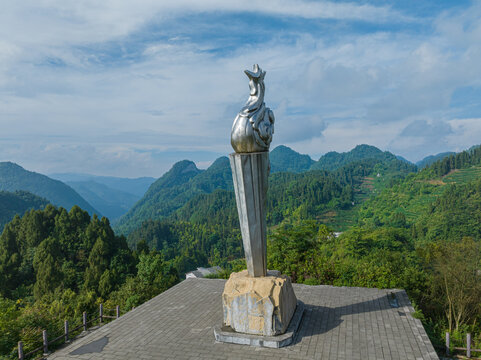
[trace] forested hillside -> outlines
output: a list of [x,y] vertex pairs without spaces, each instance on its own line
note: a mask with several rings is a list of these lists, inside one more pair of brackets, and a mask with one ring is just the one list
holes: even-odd
[[[317,171],[299,174],[289,173],[276,173],[271,175],[269,179],[269,189],[267,201],[267,217],[269,225],[274,225],[282,221],[285,217],[289,217],[295,214],[299,217],[313,216],[329,207],[340,206],[350,207],[353,196],[352,187],[334,175]],[[198,223],[219,224],[238,228],[237,208],[235,203],[233,190],[229,191],[218,190],[210,194],[201,194],[194,197],[172,216],[176,220],[181,220]]]
[[[360,210],[359,217],[361,224],[374,226],[387,224],[391,221],[397,221],[404,218],[406,225],[413,225],[422,213],[434,208],[437,200],[443,193],[458,185],[468,184],[481,178],[481,146],[469,151],[465,151],[443,158],[416,174],[409,175],[406,180],[387,189],[371,200]],[[466,215],[470,216],[477,215],[467,211]]]
[[[145,246],[137,251],[132,251],[127,245],[125,238],[115,236],[106,218],[90,217],[88,213],[75,206],[68,212],[64,209],[47,205],[44,210],[32,210],[8,223],[0,237],[0,351],[0,357],[18,358],[15,349],[18,341],[23,341],[27,352],[40,345],[42,329],[47,329],[52,335],[63,331],[63,319],[77,320],[71,325],[77,325],[83,311],[91,312],[96,310],[99,302],[105,302],[108,309],[119,303],[124,311],[138,305],[170,287],[180,280],[178,272],[172,261],[166,261],[161,253],[150,250]],[[176,255],[177,263],[182,263],[181,255]]]
[[303,172],[309,170],[311,166],[316,162],[311,159],[309,155],[304,155],[297,152],[286,146],[280,145],[275,148],[271,151],[269,155],[271,168],[271,173],[278,172],[295,172],[293,173]]
[[[298,172],[275,172],[270,175],[267,205],[268,235],[268,267],[282,271],[298,283],[406,289],[432,340],[440,346],[446,329],[451,331],[454,344],[469,331],[479,335],[481,286],[478,277],[481,259],[481,148],[477,147],[442,159],[419,172],[415,166],[388,154],[349,162],[335,169]],[[7,224],[0,240],[0,329],[12,329],[0,346],[1,354],[11,354],[20,338],[30,348],[38,344],[41,328],[60,329],[64,317],[72,317],[93,309],[101,301],[107,304],[120,304],[124,310],[139,304],[176,283],[185,273],[199,266],[219,265],[225,269],[224,276],[245,266],[228,158],[220,158],[204,172],[188,161],[180,162],[153,184],[130,216],[134,221],[124,223],[129,233],[127,238],[114,234],[107,219],[90,216],[76,206],[69,211],[48,205],[42,210],[31,210]],[[481,345],[481,339],[474,338],[475,346]],[[337,238],[334,231],[344,231]]]
[[[336,231],[342,230],[355,221],[357,210],[362,202],[376,191],[382,189],[403,178],[417,169],[413,166],[393,158],[385,163],[374,159],[352,162],[333,172],[316,170],[296,174],[285,172],[271,174],[269,178],[269,187],[267,199],[267,223],[271,226],[281,223],[285,219],[315,219],[323,221],[334,226]],[[169,218],[177,221],[186,221],[201,224],[221,224],[225,226],[237,228],[238,224],[237,212],[233,190],[229,191],[216,191],[212,193],[196,195],[181,208],[172,214]]]
[[357,145],[355,148],[348,152],[340,153],[333,151],[327,153],[320,157],[320,159],[311,166],[312,170],[318,169],[319,170],[335,170],[347,164],[357,161],[369,159],[375,159],[381,161],[391,161],[395,159],[400,160],[393,154],[386,151],[384,152],[373,146],[362,144],[364,145]]
[[48,200],[37,196],[31,193],[24,191],[18,191],[12,192],[0,191],[0,233],[3,229],[4,225],[13,219],[15,215],[23,215],[27,210],[32,209],[40,209],[44,207],[48,204]]
[[44,175],[28,171],[16,164],[11,162],[0,162],[0,191],[14,191],[21,190],[28,191],[38,196],[45,198],[53,204],[59,206],[69,209],[76,205],[87,211],[91,214],[95,213],[100,214],[97,210],[92,207],[89,203],[70,187],[60,181],[52,179]]
[[[228,158],[222,157],[216,160],[206,171],[198,170],[194,163],[186,160],[175,164],[172,169],[152,184],[142,199],[124,216],[120,220],[115,230],[126,235],[137,228],[146,220],[157,220],[164,219],[170,216],[178,209],[188,203],[187,208],[198,203],[200,212],[200,207],[205,208],[204,201],[209,201],[206,195],[219,190],[233,190],[232,175]],[[308,170],[314,161],[307,155],[302,155],[285,146],[279,146],[270,153],[271,172],[287,171],[292,172],[300,172]]]
[[[232,267],[231,261],[242,257],[241,239],[237,212],[233,190],[216,190],[210,193],[201,193],[194,196],[183,206],[167,217],[155,220],[148,220],[128,235],[128,244],[135,248],[139,242],[144,241],[152,248],[159,250],[169,259],[176,254],[184,254],[184,261],[190,262],[190,269],[195,268],[195,258],[198,266],[208,264]],[[310,171],[303,173],[275,173],[270,176],[267,204],[267,220],[269,226],[276,226],[284,222],[293,222],[309,219],[319,220],[320,215],[327,211],[339,210],[354,211],[353,199],[357,197],[356,190],[367,175],[387,172],[384,178],[378,178],[378,187],[385,186],[385,182],[395,181],[406,176],[413,167],[397,160],[386,163],[380,163],[372,159],[350,164],[334,172],[320,171]],[[186,263],[185,270],[189,269]],[[206,175],[207,171],[201,174]]]
[[137,202],[131,210],[120,219],[116,229],[120,233],[127,234],[138,227],[145,221],[151,219],[162,219],[168,216],[181,207],[196,195],[201,194],[210,193],[217,189],[232,189],[233,185],[228,157],[222,157],[218,159],[205,171],[199,170],[193,162],[186,160],[177,163],[164,175],[152,184],[142,199]]
[[[309,284],[330,284],[340,286],[359,286],[406,289],[436,346],[441,346],[445,330],[450,332],[459,346],[467,331],[479,333],[481,286],[477,276],[481,259],[481,148],[474,149],[444,158],[418,173],[414,166],[400,160],[380,161],[373,159],[350,163],[334,172],[277,173],[271,175],[269,184],[268,217],[270,228],[268,239],[268,266],[289,274],[294,281]],[[238,229],[234,199],[231,191],[222,190],[207,194],[197,195],[170,217],[170,224],[185,220],[200,228],[204,224],[217,224],[225,234],[230,234],[230,229]],[[235,247],[235,240],[228,240],[228,250],[214,241],[209,243],[204,235],[202,242],[210,252],[207,256],[209,264],[218,264],[227,269],[238,269],[239,261],[232,261],[241,250]],[[129,243],[134,244],[146,240],[152,247],[169,248],[161,239],[165,239],[159,221],[152,221],[129,236]],[[329,223],[322,214],[343,211],[341,207],[347,207],[345,211],[355,215],[355,222],[338,237],[333,236],[332,229],[321,223]],[[356,191],[365,188],[367,183],[371,188],[364,201],[355,206],[349,201],[359,195]],[[219,237],[220,232],[214,232],[211,241]]]
[[[314,221],[303,221],[296,223],[284,223],[270,234],[268,245],[269,266],[290,274],[296,281],[311,284],[325,284],[406,289],[427,329],[432,341],[441,348],[445,331],[450,331],[455,345],[460,347],[467,332],[480,334],[481,309],[479,300],[481,296],[481,284],[479,277],[481,253],[481,148],[478,147],[440,160],[417,174],[412,174],[404,180],[386,188],[361,206],[358,216],[358,224],[336,238],[330,232],[328,228]],[[479,336],[473,340],[478,347],[481,341]]]
[[[291,165],[292,172],[281,171],[272,173],[269,178],[268,207],[268,221],[270,225],[276,224],[295,213],[298,218],[319,218],[324,212],[350,210],[352,206],[361,202],[377,188],[382,188],[416,170],[415,166],[400,160],[390,153],[384,153],[375,147],[368,147],[370,151],[381,156],[348,162],[332,171],[300,171],[306,168],[310,158],[297,153],[286,147],[276,147],[276,154],[288,153],[292,160],[301,162],[301,166]],[[127,235],[147,220],[160,220],[170,218],[177,220],[210,223],[227,223],[232,227],[237,220],[233,192],[231,169],[228,158],[220,157],[205,171],[198,170],[193,162],[183,161],[174,165],[172,169],[153,184],[142,199],[121,219],[116,227],[116,231]],[[339,221],[342,229],[351,221],[353,214],[342,213],[343,218],[339,220],[336,216],[330,216],[330,221]],[[364,146],[359,146],[351,151],[352,156],[362,158]],[[371,174],[373,185],[362,186]],[[277,161],[278,170],[289,166]],[[272,166],[276,163],[274,155]],[[225,190],[231,194],[220,191]]]

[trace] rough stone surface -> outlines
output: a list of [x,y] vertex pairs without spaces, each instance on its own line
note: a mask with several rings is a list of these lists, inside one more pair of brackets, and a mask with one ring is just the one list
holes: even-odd
[[229,279],[226,283],[222,297],[223,303],[224,325],[231,327],[234,331],[249,334],[271,336],[282,334],[286,331],[290,321],[296,309],[297,299],[294,293],[289,277],[281,275],[279,276],[273,276],[269,273],[264,277],[251,277],[246,270],[236,273],[232,273]]
[[[420,321],[411,316],[413,309],[404,291],[345,287],[293,285],[297,298],[305,303],[304,317],[292,345],[278,349],[266,348],[216,342],[213,329],[223,321],[221,296],[226,280],[204,279],[188,279],[177,285],[119,318],[52,354],[47,358],[56,360],[89,359],[101,360],[206,359],[292,360],[337,359],[355,360],[363,359],[438,359]],[[101,352],[81,355],[70,355],[75,349],[105,337],[110,339]],[[391,291],[396,295],[399,307],[391,307],[388,295]]]
[[233,331],[230,326],[218,326],[214,327],[214,332],[216,340],[223,342],[229,343],[272,348],[279,348],[290,345],[293,341],[302,319],[304,311],[304,305],[302,301],[297,301],[297,304],[295,312],[291,319],[287,330],[284,334],[273,336],[266,336],[246,334]]

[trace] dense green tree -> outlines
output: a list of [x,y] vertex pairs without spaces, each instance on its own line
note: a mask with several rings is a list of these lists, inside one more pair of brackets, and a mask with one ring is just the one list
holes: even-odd
[[10,354],[14,348],[16,342],[19,336],[20,330],[21,329],[18,322],[18,318],[20,317],[21,313],[20,309],[18,308],[18,304],[14,301],[0,297],[0,334],[2,334],[0,337],[0,356],[6,354]]
[[139,254],[145,253],[149,253],[149,247],[146,240],[145,239],[141,239],[136,245],[136,249]]
[[[12,290],[19,286],[21,282],[19,275],[19,270],[21,263],[21,258],[19,252],[18,245],[16,241],[15,233],[12,224],[7,225],[0,238],[0,292],[2,296],[9,296]],[[18,220],[18,218],[13,220]]]
[[333,237],[333,235],[325,225],[320,225],[311,220],[305,220],[298,224],[285,224],[276,229],[269,238],[268,245],[268,267],[274,269],[278,270],[285,274],[289,275],[294,282],[302,282],[304,279],[317,276],[318,278],[324,276],[321,274],[314,274],[309,270],[313,270],[312,263],[318,259],[323,259],[322,245],[330,242]]
[[62,269],[63,255],[61,251],[60,243],[57,238],[49,237],[42,241],[36,249],[33,261],[33,266],[36,273],[36,281],[34,287],[34,294],[37,299],[39,299],[46,294],[53,291],[62,284],[63,276]]

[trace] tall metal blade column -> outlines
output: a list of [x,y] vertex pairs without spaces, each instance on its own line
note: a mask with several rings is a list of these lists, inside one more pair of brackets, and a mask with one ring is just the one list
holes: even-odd
[[230,162],[232,170],[235,193],[238,212],[248,272],[252,277],[266,276],[267,269],[266,246],[266,216],[265,212],[268,183],[269,165],[269,151],[264,152],[250,153],[238,153],[230,154]]

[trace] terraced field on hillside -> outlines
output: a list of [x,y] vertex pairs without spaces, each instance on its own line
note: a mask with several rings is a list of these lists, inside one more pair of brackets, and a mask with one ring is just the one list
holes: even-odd
[[481,178],[481,167],[477,166],[474,166],[469,168],[460,170],[455,170],[450,173],[443,178],[443,183],[465,183]]
[[481,166],[474,166],[469,168],[453,171],[444,177],[427,180],[419,180],[415,179],[411,182],[400,186],[395,186],[391,192],[387,191],[382,191],[388,187],[386,178],[374,176],[365,177],[359,187],[355,189],[355,194],[354,205],[350,208],[345,210],[329,211],[320,215],[318,219],[330,227],[335,231],[341,232],[346,230],[351,226],[357,224],[359,216],[364,216],[360,211],[364,203],[374,196],[378,194],[389,201],[382,201],[381,204],[389,204],[389,207],[377,209],[378,214],[387,215],[397,212],[403,213],[408,223],[415,221],[418,216],[443,193],[446,185],[456,183],[463,184],[481,178]]
[[341,232],[346,230],[357,223],[357,214],[363,203],[369,199],[373,195],[379,192],[385,185],[381,179],[377,177],[365,177],[360,185],[353,190],[355,190],[353,206],[348,209],[342,209],[334,211],[333,210],[325,212],[318,217],[319,220],[330,227],[337,232]]

